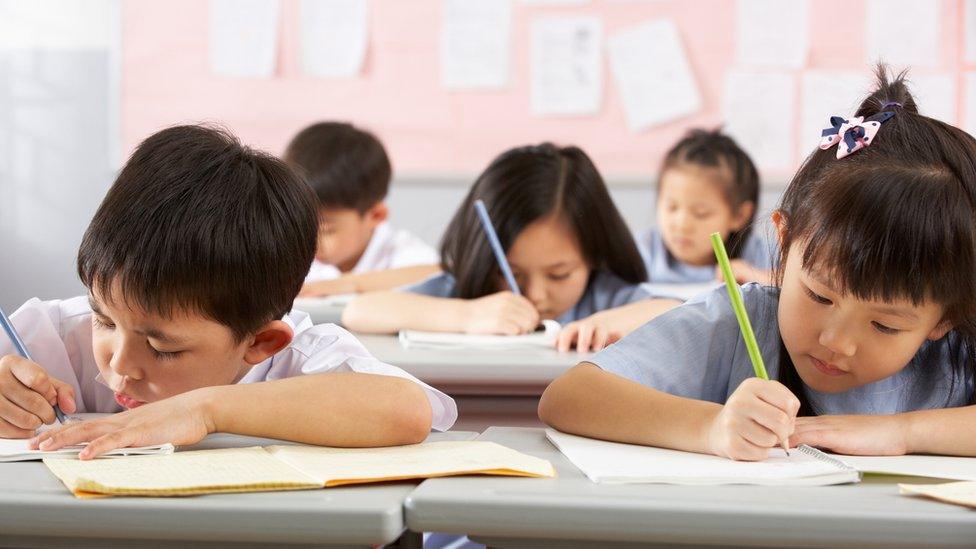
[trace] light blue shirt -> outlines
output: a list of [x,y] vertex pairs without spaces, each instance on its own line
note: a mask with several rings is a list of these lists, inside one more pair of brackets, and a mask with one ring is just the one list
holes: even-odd
[[[704,283],[716,280],[716,265],[701,266],[689,265],[675,258],[667,248],[658,230],[654,228],[634,236],[648,273],[648,282],[654,284],[664,283],[669,284]],[[754,227],[739,257],[757,268],[771,269],[775,263],[777,248],[773,239],[766,235],[761,224]]]
[[[656,318],[592,357],[590,361],[605,370],[645,385],[674,395],[723,404],[741,383],[755,375],[725,287],[699,296]],[[805,387],[804,392],[813,412],[818,415],[839,414],[891,414],[915,410],[963,406],[969,402],[975,388],[971,372],[954,381],[948,356],[950,338],[960,337],[954,331],[938,341],[927,341],[905,368],[890,377],[840,393],[822,393]],[[778,379],[780,365],[780,337],[777,314],[779,289],[752,283],[742,286],[746,306],[770,379]]]
[[[556,320],[563,324],[586,318],[594,313],[650,298],[651,294],[639,284],[631,284],[606,271],[598,271],[592,274],[584,293],[578,302]],[[403,288],[403,291],[443,298],[458,298],[454,276],[447,273],[440,273],[416,284]]]

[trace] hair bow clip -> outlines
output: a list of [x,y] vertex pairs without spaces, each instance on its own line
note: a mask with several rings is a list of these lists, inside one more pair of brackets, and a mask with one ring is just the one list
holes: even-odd
[[866,118],[862,117],[854,117],[848,120],[835,115],[830,118],[831,127],[823,130],[820,148],[824,150],[838,144],[836,158],[841,159],[871,144],[882,123],[894,116],[894,112],[884,111]]

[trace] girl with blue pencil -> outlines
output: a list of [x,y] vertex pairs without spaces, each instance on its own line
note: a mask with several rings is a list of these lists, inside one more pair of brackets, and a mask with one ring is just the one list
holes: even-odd
[[[343,311],[343,325],[357,331],[387,333],[403,329],[518,335],[533,331],[542,319],[555,319],[564,326],[556,345],[562,350],[597,351],[678,302],[669,300],[650,300],[650,294],[639,286],[647,278],[641,257],[600,175],[590,158],[578,147],[559,147],[547,143],[510,149],[498,157],[480,175],[447,228],[441,247],[443,273],[399,292],[379,292],[360,296]],[[488,228],[497,233],[500,254],[494,253]],[[512,282],[506,282],[505,265],[511,266]],[[477,201],[483,201],[485,212],[478,214]]]
[[832,117],[821,144],[795,175],[773,219],[782,248],[775,286],[744,285],[743,298],[770,380],[756,377],[727,292],[721,287],[660,316],[552,382],[540,400],[540,418],[557,429],[596,438],[713,454],[741,460],[761,460],[785,438],[790,445],[807,444],[846,454],[891,455],[910,453],[976,455],[974,380],[976,368],[976,166],[976,139],[957,128],[921,115],[901,75],[891,80],[880,66],[878,87],[851,117]]

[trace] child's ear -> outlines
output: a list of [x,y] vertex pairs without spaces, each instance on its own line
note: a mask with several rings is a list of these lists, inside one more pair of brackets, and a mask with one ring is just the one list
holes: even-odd
[[294,335],[292,328],[285,322],[280,320],[273,320],[258,329],[244,355],[244,359],[248,364],[255,365],[261,363],[289,345]]
[[369,208],[363,215],[364,219],[369,223],[371,227],[375,227],[387,220],[389,216],[389,207],[382,201]]
[[751,201],[746,201],[739,205],[733,217],[732,230],[735,231],[740,231],[748,224],[754,213],[755,209],[755,202]]
[[927,339],[934,341],[940,339],[946,335],[953,327],[952,323],[947,320],[943,320],[928,334]]
[[779,247],[782,248],[782,245],[785,239],[785,235],[787,228],[787,222],[785,214],[780,210],[778,209],[773,211],[770,217],[776,231]]

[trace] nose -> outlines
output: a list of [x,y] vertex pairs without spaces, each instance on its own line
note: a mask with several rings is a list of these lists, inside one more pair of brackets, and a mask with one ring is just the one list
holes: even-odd
[[854,356],[856,349],[856,340],[848,334],[851,333],[840,323],[834,323],[825,327],[820,333],[819,342],[822,346],[829,350],[832,354],[847,357]]
[[545,303],[547,294],[545,283],[537,277],[530,277],[522,290],[526,298],[535,305],[538,310]]
[[134,379],[141,379],[143,376],[141,368],[138,366],[139,360],[131,344],[122,342],[114,349],[109,364],[112,371],[118,375],[128,377]]

